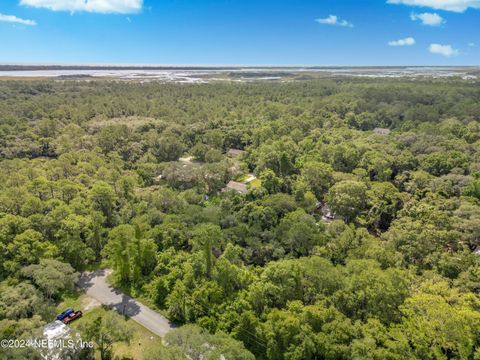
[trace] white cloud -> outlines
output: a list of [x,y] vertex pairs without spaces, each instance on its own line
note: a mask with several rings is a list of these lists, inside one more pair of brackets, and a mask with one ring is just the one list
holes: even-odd
[[437,54],[442,55],[448,57],[458,56],[460,52],[456,49],[452,48],[452,46],[451,45],[431,44],[429,48],[429,51],[434,54]]
[[353,24],[343,19],[339,19],[336,15],[330,15],[326,18],[321,18],[314,20],[321,24],[332,25],[334,25],[346,27],[353,27]]
[[25,25],[30,26],[34,26],[38,24],[35,22],[36,21],[23,19],[17,17],[13,15],[5,15],[0,13],[0,22],[5,22],[16,23]]
[[467,44],[469,45],[467,46],[471,47],[475,47],[477,45],[475,43],[471,42]]
[[421,14],[412,13],[410,16],[411,20],[416,21],[416,20],[420,20],[421,21],[423,25],[433,26],[437,26],[441,25],[446,22],[445,21],[441,16],[436,13],[419,13]]
[[392,41],[391,40],[388,44],[391,46],[411,46],[415,44],[416,42],[414,38],[412,37],[406,37],[408,38]]
[[456,12],[464,12],[469,8],[480,9],[480,0],[388,0],[387,3],[392,4],[402,4],[411,6],[426,7],[435,9]]
[[45,8],[54,11],[86,12],[99,13],[113,13],[126,14],[139,12],[142,8],[143,4],[143,0],[20,0],[20,5],[41,8]]

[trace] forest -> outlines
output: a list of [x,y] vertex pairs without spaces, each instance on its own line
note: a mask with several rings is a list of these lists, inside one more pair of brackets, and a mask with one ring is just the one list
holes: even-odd
[[[376,79],[345,77],[286,82],[175,84],[148,82],[48,80],[0,81],[0,339],[29,339],[56,315],[55,305],[74,292],[79,273],[104,266],[113,268],[112,284],[169,318],[179,327],[167,335],[163,344],[144,352],[142,359],[264,360],[363,359],[480,359],[480,82],[451,79]],[[92,340],[112,331],[110,343],[128,342],[128,331],[122,331],[118,314],[106,311],[106,315],[78,325],[83,338]],[[64,359],[126,359],[104,344],[93,351],[64,355]],[[34,349],[0,349],[0,359],[40,359]],[[257,179],[243,192],[223,189],[230,180],[242,182],[249,173]],[[228,156],[229,149],[241,150],[239,156]]]

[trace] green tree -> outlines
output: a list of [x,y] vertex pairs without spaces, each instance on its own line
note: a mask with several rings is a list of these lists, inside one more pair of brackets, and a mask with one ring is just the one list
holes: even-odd
[[220,150],[216,149],[210,149],[205,153],[204,158],[207,163],[215,163],[221,161],[223,158],[222,152]]
[[348,222],[350,222],[365,209],[367,202],[367,187],[364,183],[352,180],[344,180],[331,187],[327,196],[327,201],[333,213],[342,217]]
[[7,253],[6,256],[7,259],[3,265],[5,269],[12,272],[18,270],[21,266],[25,266],[37,263],[40,258],[51,258],[57,255],[58,251],[56,246],[43,238],[42,234],[32,229],[29,229],[14,237],[13,241],[6,246]]
[[222,130],[218,129],[213,129],[211,130],[207,130],[203,136],[203,139],[206,144],[211,147],[215,148],[220,149],[223,147],[224,139],[224,133]]
[[478,342],[478,331],[480,324],[480,315],[474,307],[478,307],[478,300],[469,295],[455,294],[456,301],[440,295],[429,293],[419,293],[406,300],[405,304],[401,306],[403,317],[402,322],[399,326],[399,330],[404,333],[409,340],[414,357],[424,359],[464,359],[473,358]]
[[333,182],[333,171],[332,167],[328,164],[316,161],[309,161],[304,164],[302,168],[301,173],[304,178],[312,191],[318,199],[322,199],[329,189]]
[[170,346],[174,346],[178,348],[192,360],[212,360],[222,358],[222,356],[227,359],[237,359],[252,360],[256,358],[247,350],[246,350],[241,342],[235,340],[227,335],[220,333],[213,335],[195,325],[186,325],[168,333],[164,339]]
[[[37,315],[32,316],[34,317],[16,320],[5,319],[0,321],[0,338],[7,340],[21,340],[26,341],[33,338],[41,338],[43,334],[43,329],[44,321]],[[39,360],[44,359],[38,349],[31,347],[22,347],[18,348],[0,347],[0,356],[2,359],[23,360]]]
[[286,215],[280,222],[277,228],[277,232],[276,236],[279,242],[284,248],[286,253],[296,256],[305,256],[310,254],[314,247],[321,244],[323,240],[322,233],[323,227],[316,222],[312,215],[306,214],[303,210],[299,209]]
[[340,310],[351,319],[359,319],[365,321],[369,318],[376,318],[386,324],[399,320],[400,316],[398,309],[408,295],[409,291],[409,284],[407,276],[402,270],[396,269],[391,269],[381,270],[379,264],[371,260],[350,260],[345,267],[346,275],[343,288],[338,291],[334,294],[333,301]]
[[158,134],[154,133],[150,134],[149,138],[149,142],[150,150],[159,162],[176,161],[180,157],[183,152],[185,147],[181,139],[174,132],[167,130],[159,136]]
[[125,323],[124,319],[114,311],[107,311],[104,315],[99,315],[92,319],[82,323],[81,328],[82,332],[84,335],[85,340],[94,342],[97,350],[102,360],[108,360],[113,358],[112,349],[113,342],[125,342],[129,343],[132,337],[132,331]]
[[[83,216],[71,214],[61,221],[60,228],[56,235],[59,241],[60,250],[63,258],[72,265],[75,269],[82,270],[87,265],[95,260],[95,251],[87,245],[93,242],[91,238],[95,236],[93,229],[92,223],[89,218]],[[82,253],[82,257],[78,255]]]
[[42,295],[33,285],[26,283],[21,283],[15,286],[10,286],[5,283],[0,283],[0,320],[5,319],[10,319],[14,320],[22,318],[30,318],[41,308],[43,300]]
[[129,249],[130,251],[130,245],[135,239],[135,231],[133,226],[124,224],[116,227],[109,232],[109,239],[107,244],[103,251],[104,251],[105,255],[111,259],[116,273],[122,283],[128,283],[131,279],[130,256]]
[[157,246],[152,239],[142,239],[140,243],[140,261],[141,265],[142,275],[147,276],[154,270],[157,263],[156,257],[157,253]]
[[386,230],[394,218],[402,203],[402,196],[395,186],[387,182],[377,183],[379,182],[373,182],[371,188],[367,192],[367,201],[368,211],[366,218],[367,223],[372,225],[376,228],[382,230]]
[[202,250],[204,255],[205,267],[205,275],[209,278],[211,277],[214,260],[213,250],[215,249],[216,251],[220,250],[223,244],[223,235],[220,229],[217,225],[209,224],[201,224],[195,228],[193,232],[192,243],[193,250]]
[[260,178],[262,185],[267,191],[269,194],[273,194],[281,191],[281,190],[283,183],[282,179],[277,176],[272,170],[268,169],[266,169],[261,173],[259,178]]
[[104,181],[99,181],[94,184],[90,190],[89,194],[89,198],[92,203],[92,207],[96,210],[100,211],[104,215],[106,219],[107,225],[110,226],[114,224],[114,213],[116,204],[116,196],[114,191],[112,187]]
[[78,274],[69,264],[60,262],[60,261],[49,259],[41,259],[39,264],[31,265],[22,269],[22,275],[33,280],[33,281],[45,294],[50,299],[56,297],[62,292],[68,290],[73,290],[75,284],[78,279]]

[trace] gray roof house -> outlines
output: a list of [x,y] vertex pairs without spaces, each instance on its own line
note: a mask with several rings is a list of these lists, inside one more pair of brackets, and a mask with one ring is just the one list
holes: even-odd
[[227,153],[228,156],[233,158],[241,156],[245,151],[238,149],[236,149],[232,148],[228,150]]
[[374,131],[374,133],[381,135],[386,135],[390,134],[391,130],[387,128],[376,128],[372,131]]
[[248,189],[246,184],[234,181],[230,181],[222,190],[222,192],[230,191],[231,190],[236,191],[239,193],[246,193]]

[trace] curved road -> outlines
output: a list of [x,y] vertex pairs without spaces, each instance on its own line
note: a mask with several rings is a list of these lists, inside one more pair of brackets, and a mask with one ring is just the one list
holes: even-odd
[[166,333],[174,328],[174,325],[159,313],[152,310],[129,296],[114,288],[106,282],[106,277],[111,273],[111,269],[103,269],[90,272],[86,272],[82,274],[77,284],[81,288],[85,290],[86,294],[107,306],[114,309],[120,313],[131,318],[158,336],[163,337]]

